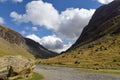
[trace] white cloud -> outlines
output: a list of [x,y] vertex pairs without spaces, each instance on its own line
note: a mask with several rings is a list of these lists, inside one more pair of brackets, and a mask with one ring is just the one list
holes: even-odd
[[0,18],[0,24],[4,24],[5,22],[3,18],[1,16]]
[[91,17],[95,11],[94,9],[90,9],[90,10],[85,9],[81,8],[83,9],[75,8],[77,9],[72,8],[68,8],[70,9],[67,9],[60,14],[60,23],[59,27],[58,32],[68,38],[75,39],[73,38],[78,38],[78,37],[82,31],[82,30],[88,23]]
[[40,43],[46,47],[46,48],[51,49],[59,49],[63,48],[63,41],[55,35],[50,35],[52,36],[47,36],[42,38]]
[[24,23],[31,22],[35,25],[38,25],[46,27],[47,29],[51,29],[60,35],[60,36],[72,39],[74,39],[78,38],[84,26],[87,25],[89,21],[95,10],[96,9],[91,9],[89,10],[85,9],[81,8],[83,9],[75,8],[69,8],[64,11],[63,11],[59,14],[57,10],[55,9],[51,3],[44,2],[41,0],[36,0],[38,1],[33,1],[29,2],[26,6],[26,13],[24,14],[19,14],[16,12],[15,11],[11,12],[10,16],[12,17],[14,21],[21,22],[26,22]]
[[107,4],[115,0],[96,0],[100,3],[103,4]]
[[26,7],[26,14],[20,15],[22,14],[19,14],[16,12],[15,11],[11,12],[10,16],[15,20],[13,21],[22,22],[31,22],[35,25],[38,25],[45,26],[49,29],[53,29],[58,28],[56,26],[59,19],[58,20],[59,16],[57,10],[52,6],[53,5],[46,2],[45,3],[41,0],[38,1],[33,1],[27,4]]
[[[49,29],[53,30],[57,35],[58,36],[54,35],[47,36],[40,38],[37,36],[33,34],[32,35],[28,35],[27,37],[32,39],[38,42],[45,47],[51,50],[55,51],[60,52],[69,48],[72,44],[73,43],[64,43],[63,39],[72,40],[70,39],[74,40],[77,39],[82,31],[82,30],[88,23],[90,19],[95,11],[95,9],[86,9],[80,8],[82,9],[76,8],[68,8],[60,13],[58,13],[58,12],[51,3],[44,2],[41,0],[36,0],[38,1],[33,1],[29,2],[26,6],[26,13],[24,14],[20,14],[16,12],[15,11],[11,12],[10,16],[12,17],[14,21],[21,23],[23,22],[26,23],[31,22],[34,26],[38,25],[46,28]],[[39,30],[36,27],[32,28],[34,30]]]
[[32,31],[38,31],[38,28],[36,27],[32,27]]
[[27,38],[29,38],[37,42],[40,42],[41,40],[39,37],[34,34],[30,34],[32,35],[28,35]]
[[18,3],[16,2],[20,3],[24,1],[22,0],[0,0],[0,2],[4,2],[9,1],[15,2]]
[[23,17],[24,16],[20,15],[14,11],[12,13],[11,11],[10,17],[14,18],[14,21],[16,21],[20,23],[23,21]]
[[39,43],[45,47],[46,48],[53,51],[60,52],[64,51],[70,47],[72,45],[70,43],[66,44],[64,44],[64,43],[60,38],[55,35],[46,36],[41,38],[40,38],[34,34],[30,34],[32,35],[28,35],[27,38],[29,38]]

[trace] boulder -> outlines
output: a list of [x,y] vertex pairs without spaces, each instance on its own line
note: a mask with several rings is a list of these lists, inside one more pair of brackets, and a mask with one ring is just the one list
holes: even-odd
[[[8,79],[9,78],[13,79],[10,77],[14,77],[16,78],[19,77],[24,77],[22,78],[29,77],[30,77],[32,73],[34,68],[35,68],[35,65],[34,62],[35,64],[34,60],[30,59],[27,59],[21,56],[4,56],[6,57],[1,57],[0,60],[0,77],[1,75],[0,80],[3,76],[5,79],[5,75]],[[3,80],[5,80],[4,78]],[[15,76],[18,76],[16,77]]]

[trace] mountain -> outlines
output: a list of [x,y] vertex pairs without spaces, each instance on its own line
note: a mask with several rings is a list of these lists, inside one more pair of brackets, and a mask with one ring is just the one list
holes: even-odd
[[75,43],[70,49],[74,48],[75,47],[83,45],[92,41],[94,41],[104,36],[105,35],[110,33],[111,34],[116,33],[114,32],[119,32],[120,30],[119,24],[120,16],[120,0],[116,0],[111,3],[107,5],[104,5],[97,9],[96,11],[92,17],[92,18],[87,26],[84,28],[82,33],[78,39]]
[[56,65],[63,65],[79,67],[84,68],[107,69],[120,69],[120,0],[114,0],[114,1],[108,4],[102,6],[97,9],[91,19],[88,24],[83,30],[83,31],[77,41],[65,52],[64,52],[60,55],[55,57],[48,60],[41,60],[41,63],[44,63]]
[[0,25],[0,56],[11,55],[21,55],[28,58],[35,58],[33,57],[38,58],[47,58],[52,57],[57,55],[57,53],[50,51],[46,49],[42,46],[36,42],[32,40],[25,38],[18,33],[13,30],[2,25]]
[[58,54],[47,49],[43,47],[43,46],[36,42],[30,39],[26,38],[24,38],[28,47],[29,47],[28,50],[32,55],[33,53],[36,58],[48,58],[53,57],[58,55]]

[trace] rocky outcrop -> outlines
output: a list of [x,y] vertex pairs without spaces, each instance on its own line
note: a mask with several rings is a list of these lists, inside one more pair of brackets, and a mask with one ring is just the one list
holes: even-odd
[[1,25],[0,26],[0,37],[1,37],[7,41],[13,44],[15,44],[19,45],[25,42],[24,38],[18,33],[8,28]]
[[[24,77],[30,77],[32,73],[35,66],[35,62],[31,59],[27,59],[21,56],[6,56],[1,58],[0,59],[0,79],[4,78],[10,78],[12,79],[20,77],[26,78]],[[4,80],[6,79],[2,79]]]
[[84,28],[82,33],[78,39],[75,43],[75,45],[74,43],[70,49],[68,49],[68,51],[80,46],[81,46],[88,43],[96,40],[102,37],[107,34],[112,34],[120,31],[120,0],[115,0],[109,4],[101,6],[102,7],[98,8],[92,17],[88,25]]

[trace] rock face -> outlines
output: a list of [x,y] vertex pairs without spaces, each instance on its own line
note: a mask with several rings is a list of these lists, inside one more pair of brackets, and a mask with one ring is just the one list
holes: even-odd
[[[31,59],[27,59],[21,56],[7,56],[0,58],[0,75],[3,74],[1,75],[5,74],[3,75],[9,78],[13,77],[14,78],[21,77],[25,78],[23,77],[29,77],[32,73],[33,70],[35,66],[35,62]],[[0,78],[2,78],[1,76]],[[18,77],[15,77],[16,76]]]
[[25,42],[24,38],[18,33],[10,29],[0,25],[0,37],[1,37],[6,40],[12,44],[16,44],[19,45]]
[[116,0],[107,5],[104,5],[97,9],[93,16],[88,25],[84,28],[82,33],[78,39],[68,51],[75,48],[79,46],[81,46],[88,43],[92,41],[94,41],[102,37],[107,34],[110,34],[115,33],[120,31],[120,0]]

